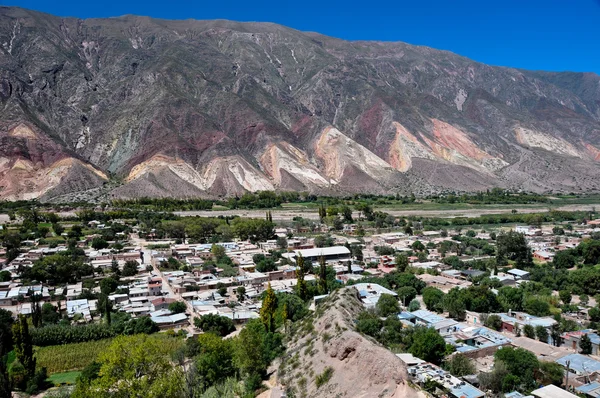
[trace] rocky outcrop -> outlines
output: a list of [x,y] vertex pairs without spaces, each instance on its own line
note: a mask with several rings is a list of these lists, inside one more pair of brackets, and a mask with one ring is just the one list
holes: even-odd
[[97,192],[110,197],[163,196],[228,196],[265,189],[298,190],[332,194],[354,192],[387,193],[429,193],[443,191],[475,191],[495,186],[540,191],[600,191],[600,77],[592,73],[548,73],[487,66],[450,53],[401,43],[351,42],[270,24],[217,21],[169,21],[133,16],[104,19],[63,18],[12,7],[0,8],[0,199],[67,197],[70,190]]
[[338,396],[359,397],[403,397],[410,398],[425,397],[421,393],[409,384],[406,366],[395,354],[354,330],[354,320],[363,308],[362,303],[358,300],[356,290],[350,287],[336,291],[325,301],[320,303],[314,316],[304,320],[296,326],[279,370],[279,381],[286,388],[296,392],[296,396],[315,397],[334,397]]

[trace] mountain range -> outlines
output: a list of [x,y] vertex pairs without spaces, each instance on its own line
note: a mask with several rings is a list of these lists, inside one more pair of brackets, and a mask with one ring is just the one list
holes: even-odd
[[310,32],[302,32],[271,23],[242,23],[229,21],[165,20],[134,16],[100,19],[64,18],[13,7],[0,7],[0,199],[68,200],[120,197],[213,197],[239,195],[246,191],[291,190],[330,194],[357,193],[427,193],[476,191],[497,187],[537,192],[587,192],[600,191],[600,76],[594,73],[544,72],[489,66],[449,52],[397,42],[346,41]]

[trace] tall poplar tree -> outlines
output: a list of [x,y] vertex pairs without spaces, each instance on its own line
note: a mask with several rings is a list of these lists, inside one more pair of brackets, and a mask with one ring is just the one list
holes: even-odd
[[303,300],[307,299],[308,294],[306,282],[304,278],[305,273],[304,264],[304,259],[301,254],[298,254],[296,261],[297,267],[296,273],[297,279],[297,283],[296,287],[298,296]]

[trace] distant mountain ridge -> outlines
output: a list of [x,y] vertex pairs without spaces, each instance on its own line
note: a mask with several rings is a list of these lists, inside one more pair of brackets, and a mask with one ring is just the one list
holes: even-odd
[[596,191],[600,190],[600,76],[592,73],[550,73],[488,66],[445,51],[399,43],[350,42],[269,23],[242,23],[226,21],[171,21],[132,16],[104,19],[62,18],[14,7],[0,7],[0,198],[5,199],[157,196],[229,196],[257,190],[297,190],[331,194],[358,192],[409,192],[474,191],[496,186],[531,191]]

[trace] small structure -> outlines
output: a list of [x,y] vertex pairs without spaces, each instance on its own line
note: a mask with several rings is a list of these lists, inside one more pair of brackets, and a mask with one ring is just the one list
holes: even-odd
[[530,392],[534,397],[543,398],[578,398],[578,396],[571,393],[554,385],[551,384]]

